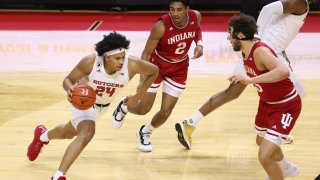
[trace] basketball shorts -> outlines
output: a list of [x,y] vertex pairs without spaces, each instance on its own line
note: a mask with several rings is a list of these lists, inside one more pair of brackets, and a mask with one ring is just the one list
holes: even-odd
[[87,110],[80,110],[72,106],[71,107],[72,115],[71,119],[71,123],[76,130],[78,125],[81,121],[87,120],[91,120],[94,121],[97,119],[98,119],[107,111],[108,107],[99,107],[95,105],[94,106]]
[[181,62],[177,63],[171,63],[163,60],[153,54],[150,61],[154,64],[159,67],[159,73],[156,79],[146,92],[157,93],[158,89],[163,81],[163,92],[175,97],[179,97],[181,93],[185,90],[188,71],[189,62],[189,58]]
[[296,121],[300,115],[302,103],[301,104],[301,99],[298,95],[295,98],[287,102],[279,104],[269,104],[260,100],[258,110],[255,121],[255,127],[257,135],[265,138],[276,144],[281,145],[281,139],[286,139],[290,132],[294,126]]

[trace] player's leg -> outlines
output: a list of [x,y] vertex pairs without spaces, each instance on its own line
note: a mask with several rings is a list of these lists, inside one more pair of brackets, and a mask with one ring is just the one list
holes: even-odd
[[175,124],[175,128],[178,133],[178,139],[181,144],[187,149],[191,149],[192,139],[192,133],[194,132],[196,125],[202,118],[210,113],[224,104],[229,102],[239,97],[241,93],[242,93],[246,86],[240,83],[236,83],[238,84],[230,84],[230,86],[226,89],[213,95],[193,116],[185,120],[179,121]]
[[70,120],[67,124],[63,124],[59,125],[54,128],[50,130],[48,130],[47,135],[48,140],[57,139],[72,139],[77,133],[76,129],[72,126],[72,125]]
[[278,145],[270,141],[268,140],[270,139],[263,139],[260,145],[258,156],[259,156],[259,160],[261,164],[270,178],[273,179],[284,179],[284,177],[281,169],[278,163],[277,162],[280,155],[282,155],[282,156],[281,160],[283,157],[282,151]]
[[163,91],[161,107],[159,111],[153,116],[151,123],[147,124],[148,125],[143,125],[137,133],[137,136],[140,141],[140,147],[139,149],[143,152],[148,152],[152,151],[152,147],[150,139],[150,135],[151,135],[154,129],[159,127],[166,122],[176,104],[178,100],[178,97],[172,96],[164,92]]
[[150,135],[152,134],[153,130],[159,127],[166,122],[177,102],[179,97],[186,87],[185,83],[187,79],[188,62],[182,62],[177,64],[169,64],[170,68],[167,68],[173,71],[171,72],[167,72],[168,77],[164,77],[163,82],[163,89],[161,107],[159,111],[154,115],[150,123],[146,125],[143,125],[137,133],[137,136],[140,141],[140,150],[143,152],[148,152],[152,151],[152,146],[150,140]]
[[[274,150],[271,158],[278,164],[282,172],[283,178],[288,177],[293,177],[299,174],[299,167],[286,159],[283,154],[279,145],[283,144],[283,139],[286,139],[288,135],[294,126],[296,121],[300,115],[301,109],[301,100],[299,96],[296,96],[295,98],[287,102],[276,104],[269,104],[265,103],[267,109],[269,109],[269,113],[267,117],[268,119],[268,124],[267,131],[261,144],[263,146],[264,140],[268,141],[268,144],[273,144],[273,146],[277,146],[280,148],[274,148]],[[277,176],[278,171],[274,169],[268,169],[271,170],[268,174],[272,180]],[[278,111],[274,111],[275,108]],[[259,147],[261,149],[264,147]],[[263,157],[268,157],[267,155]],[[264,164],[261,162],[262,166]],[[264,167],[268,173],[265,166]]]
[[54,176],[53,178],[57,178],[57,179],[61,176],[59,172],[62,172],[64,176],[65,174],[82,151],[92,139],[95,133],[95,122],[92,120],[83,120],[78,124],[77,129],[77,136],[71,143],[66,150],[64,155],[61,161],[58,171]]
[[154,103],[156,96],[156,94],[160,86],[163,79],[163,76],[159,73],[156,79],[153,83],[148,89],[146,93],[144,95],[140,100],[136,106],[132,107],[128,107],[124,102],[125,97],[122,98],[119,103],[117,107],[114,111],[112,117],[112,126],[117,129],[121,127],[123,123],[128,112],[139,115],[144,115],[148,113],[151,109]]
[[76,131],[71,124],[71,122],[68,123],[59,125],[49,131],[44,125],[40,125],[35,128],[34,134],[34,138],[32,142],[29,146],[27,155],[30,161],[34,161],[38,156],[42,149],[44,145],[48,144],[50,139],[69,139],[73,138],[76,134]]
[[95,132],[95,122],[94,120],[105,112],[105,110],[101,109],[97,111],[93,108],[86,110],[79,110],[73,107],[72,108],[72,120],[68,123],[62,128],[58,126],[52,130],[54,131],[48,133],[48,137],[54,139],[62,137],[59,135],[61,131],[69,138],[72,136],[77,136],[70,144],[66,150],[62,160],[61,161],[59,168],[56,172],[52,178],[53,180],[57,179],[64,179],[66,173],[72,164],[82,151],[86,145],[90,142]]

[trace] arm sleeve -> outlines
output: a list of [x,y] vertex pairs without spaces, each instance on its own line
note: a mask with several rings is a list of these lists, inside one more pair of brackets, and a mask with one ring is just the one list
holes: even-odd
[[260,36],[264,33],[263,32],[267,26],[270,22],[272,16],[277,15],[283,15],[283,5],[281,1],[277,1],[272,3],[271,3],[263,7],[260,13],[258,18],[257,23],[259,30],[258,28],[258,33]]
[[[199,45],[203,45],[201,44],[202,42],[202,34],[201,28],[199,27],[196,33],[196,44]],[[201,41],[200,43],[199,41],[200,41]]]

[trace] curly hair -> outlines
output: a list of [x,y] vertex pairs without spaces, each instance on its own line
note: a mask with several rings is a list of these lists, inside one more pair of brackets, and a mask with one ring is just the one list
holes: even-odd
[[236,39],[240,39],[237,36],[237,34],[241,32],[242,33],[247,37],[242,39],[243,40],[248,40],[253,39],[255,34],[257,33],[257,29],[258,27],[256,22],[254,18],[251,16],[243,14],[239,14],[241,15],[236,15],[231,18],[228,23],[229,28],[232,27],[233,27],[234,32],[233,30],[232,38]]
[[188,7],[186,6],[190,6],[190,0],[170,0],[170,4],[174,2],[181,2],[184,6]]
[[107,35],[104,35],[104,39],[99,42],[95,44],[95,49],[99,56],[101,56],[106,52],[117,49],[122,48],[128,49],[129,48],[130,40],[128,40],[125,36],[113,31],[113,32],[106,36]]

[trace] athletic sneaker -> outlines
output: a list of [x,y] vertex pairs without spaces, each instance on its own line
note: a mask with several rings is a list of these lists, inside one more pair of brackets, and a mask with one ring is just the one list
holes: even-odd
[[140,146],[139,148],[141,152],[151,152],[152,150],[152,146],[150,141],[150,137],[151,133],[143,133],[142,130],[145,126],[146,125],[142,125],[140,129],[136,134],[137,137],[140,142]]
[[178,135],[177,136],[179,141],[185,148],[189,149],[191,148],[192,138],[192,134],[195,129],[195,127],[187,123],[187,120],[183,120],[175,124],[175,128],[178,133]]
[[47,129],[46,127],[42,125],[39,125],[35,128],[34,133],[34,138],[31,144],[29,145],[27,154],[28,158],[30,161],[34,161],[38,156],[41,151],[42,148],[44,144],[48,144],[50,142],[42,142],[40,139],[41,134],[43,134]]
[[286,139],[282,139],[282,144],[291,144],[292,143],[294,139],[292,135],[288,135]]
[[287,161],[286,167],[284,167],[283,171],[284,177],[293,177],[297,176],[300,172],[300,168],[296,165],[289,161]]
[[122,108],[120,107],[123,105],[124,99],[127,97],[122,97],[117,107],[114,111],[112,117],[112,124],[113,128],[117,129],[121,127],[124,121],[125,115],[126,117],[127,112],[124,112]]
[[[61,176],[57,179],[56,180],[66,180],[66,177],[65,176]],[[51,180],[55,180],[54,177],[52,177]]]
[[[283,174],[284,178],[289,177],[293,177],[297,176],[300,172],[300,168],[296,165],[289,161],[287,161],[287,165],[286,163],[285,167],[281,167]],[[270,180],[269,176],[267,179],[268,180]]]

